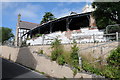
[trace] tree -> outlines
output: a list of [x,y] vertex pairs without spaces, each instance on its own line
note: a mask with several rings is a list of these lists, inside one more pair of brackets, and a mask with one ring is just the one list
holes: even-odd
[[45,15],[43,17],[41,22],[40,23],[40,24],[45,23],[51,20],[55,20],[56,19],[52,13],[50,12],[45,12]]
[[0,27],[0,42],[2,42],[2,44],[6,41],[12,38],[13,36],[14,38],[13,32],[12,34],[12,29],[5,27]]
[[94,18],[95,16],[96,22],[96,23],[99,29],[106,29],[104,28],[108,25],[116,24],[120,24],[120,2],[93,2],[92,5],[95,9],[96,7],[96,9],[93,13]]

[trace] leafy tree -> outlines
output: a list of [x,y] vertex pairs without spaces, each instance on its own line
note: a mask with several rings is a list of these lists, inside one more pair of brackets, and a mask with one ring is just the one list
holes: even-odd
[[1,27],[0,30],[0,42],[2,42],[2,44],[6,41],[12,38],[13,36],[14,38],[13,32],[12,34],[12,29],[5,27]]
[[45,23],[51,20],[55,20],[56,19],[52,13],[50,12],[45,12],[45,15],[43,17],[41,22],[40,23],[40,24]]
[[96,9],[93,13],[94,18],[95,16],[96,22],[96,23],[99,29],[104,29],[107,25],[116,24],[120,24],[120,2],[93,2],[92,4],[95,9],[96,7]]

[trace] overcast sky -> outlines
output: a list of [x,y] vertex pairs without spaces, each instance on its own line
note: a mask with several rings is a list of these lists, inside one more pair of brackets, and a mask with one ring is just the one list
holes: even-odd
[[[17,16],[20,12],[21,16],[21,20],[23,21],[27,21],[30,22],[37,23],[39,24],[45,12],[52,12],[55,16],[57,18],[63,17],[70,14],[71,11],[78,12],[76,13],[81,13],[83,7],[87,4],[91,4],[91,2],[2,2],[2,8],[1,6],[0,11],[2,11],[1,14],[2,12],[2,16],[0,18],[2,17],[2,25],[0,22],[0,26],[12,28],[14,35],[15,33],[17,20]],[[11,1],[9,0],[4,0],[7,1]],[[71,1],[73,0],[69,0]]]

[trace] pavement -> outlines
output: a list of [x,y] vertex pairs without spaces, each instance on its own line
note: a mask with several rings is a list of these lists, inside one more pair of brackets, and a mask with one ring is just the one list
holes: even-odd
[[0,57],[0,62],[2,62],[0,65],[0,76],[1,74],[3,75],[1,76],[0,77],[1,78],[2,76],[2,79],[3,80],[52,80],[52,78],[48,78],[44,75],[29,69],[21,65],[8,60],[1,58]]

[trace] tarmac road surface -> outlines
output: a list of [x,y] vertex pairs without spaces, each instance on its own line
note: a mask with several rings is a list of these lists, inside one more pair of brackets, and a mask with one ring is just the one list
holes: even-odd
[[48,78],[44,75],[29,69],[25,67],[20,65],[8,60],[1,58],[0,57],[0,62],[2,59],[2,64],[1,63],[0,66],[1,64],[2,66],[2,69],[1,66],[0,67],[2,70],[3,71],[0,71],[1,72],[3,73],[1,73],[0,74],[2,74],[2,80],[54,80],[52,78]]

